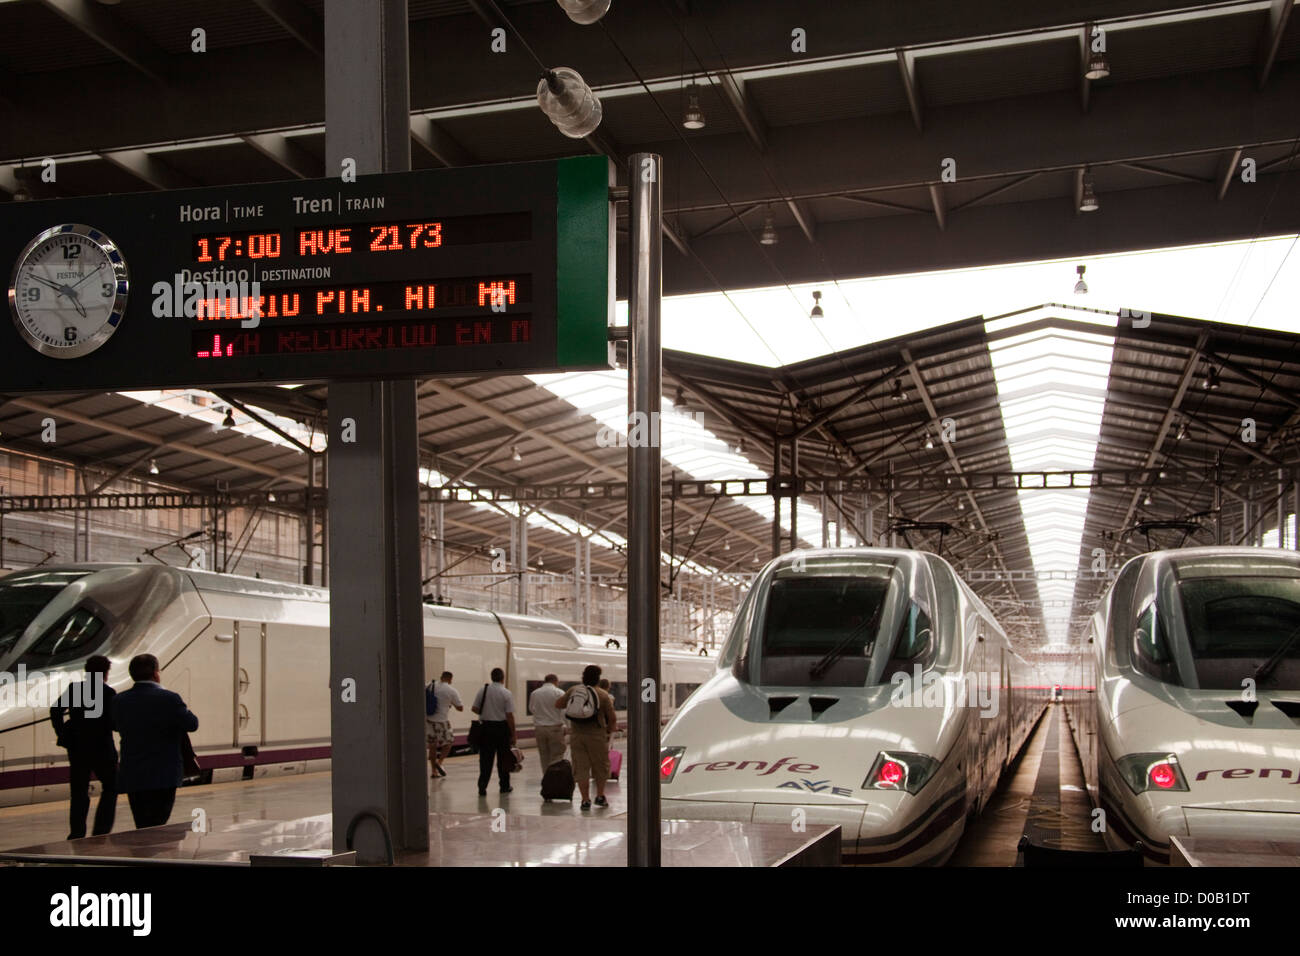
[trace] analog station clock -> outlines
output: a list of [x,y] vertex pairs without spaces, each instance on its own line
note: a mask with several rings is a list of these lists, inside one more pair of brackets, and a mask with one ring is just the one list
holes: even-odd
[[115,332],[125,312],[129,285],[126,261],[117,247],[105,233],[85,224],[62,224],[42,231],[23,250],[14,267],[8,289],[8,298],[13,320],[24,341],[41,354],[64,360],[84,356],[101,347]]

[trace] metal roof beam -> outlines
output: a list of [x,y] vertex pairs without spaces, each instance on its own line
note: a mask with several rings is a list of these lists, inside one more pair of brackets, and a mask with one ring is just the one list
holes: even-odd
[[1292,12],[1294,0],[1272,0],[1268,14],[1268,21],[1261,36],[1258,75],[1258,84],[1260,89],[1264,88],[1273,69],[1285,30]]
[[86,36],[152,80],[161,83],[167,82],[158,64],[166,58],[166,53],[136,31],[129,30],[116,15],[109,12],[103,5],[84,0],[40,0],[41,4],[59,16]]
[[908,106],[915,126],[918,131],[923,131],[924,126],[921,93],[916,75],[915,60],[915,54],[907,50],[897,49],[896,56],[900,76]]
[[453,167],[477,164],[479,160],[450,134],[442,125],[425,116],[416,115],[411,118],[411,137],[414,142],[445,167]]
[[303,485],[307,484],[306,478],[295,474],[287,474],[270,467],[238,457],[223,454],[204,447],[176,441],[138,429],[115,424],[100,417],[82,415],[64,407],[53,407],[28,398],[10,398],[10,404],[38,413],[89,427],[101,431],[123,436],[158,447],[167,447],[207,460],[245,471],[277,478]]
[[200,185],[188,177],[178,172],[154,155],[142,149],[110,151],[100,153],[101,158],[152,187],[161,190],[182,189]]
[[324,25],[322,20],[314,11],[298,0],[252,0],[257,6],[303,46],[318,57],[324,58]]
[[252,148],[298,178],[305,179],[319,178],[323,172],[317,159],[280,132],[266,134],[250,134],[240,137]]
[[743,80],[739,80],[730,72],[724,69],[714,73],[723,96],[735,113],[750,141],[761,154],[767,150],[766,125],[755,103],[746,94]]

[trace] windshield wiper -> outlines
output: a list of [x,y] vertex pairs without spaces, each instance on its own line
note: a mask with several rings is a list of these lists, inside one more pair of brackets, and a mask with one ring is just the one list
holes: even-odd
[[883,606],[883,600],[870,619],[861,624],[835,645],[818,661],[809,669],[809,678],[818,679],[837,661],[846,654],[861,633],[865,630],[873,630],[879,619]]
[[1269,676],[1276,667],[1300,638],[1300,627],[1296,627],[1269,659],[1259,666],[1254,673],[1254,679],[1257,681]]

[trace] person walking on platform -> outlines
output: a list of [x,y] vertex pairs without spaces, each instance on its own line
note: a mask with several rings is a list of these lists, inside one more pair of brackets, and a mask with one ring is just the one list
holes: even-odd
[[596,791],[595,806],[608,807],[604,792],[610,773],[609,738],[616,726],[616,715],[612,697],[598,686],[601,676],[601,667],[589,664],[583,671],[581,684],[571,687],[556,700],[555,705],[569,719],[572,731],[570,741],[575,777],[582,796],[581,810],[591,810],[589,778],[594,779]]
[[463,712],[463,704],[458,691],[452,687],[453,674],[445,670],[431,689],[437,704],[435,712],[426,717],[426,738],[428,745],[428,754],[433,777],[446,777],[442,764],[449,754],[453,743],[453,736],[450,721],[450,711],[453,706],[458,711]]
[[564,718],[555,706],[555,701],[564,694],[558,686],[558,675],[547,674],[542,685],[533,691],[529,698],[528,709],[533,718],[540,764],[543,772],[554,763],[564,757],[565,748],[564,733]]
[[482,738],[479,747],[480,772],[478,779],[479,796],[486,796],[494,759],[497,764],[500,792],[504,794],[512,792],[510,773],[514,760],[511,750],[516,744],[516,731],[512,691],[504,686],[504,670],[495,667],[491,672],[491,683],[484,686],[475,697],[471,710],[480,717]]
[[70,840],[86,837],[86,822],[90,804],[89,785],[91,773],[100,781],[102,789],[95,815],[92,835],[109,834],[114,826],[116,808],[118,756],[112,733],[112,703],[116,693],[105,681],[111,664],[107,657],[96,655],[87,659],[85,666],[87,677],[81,684],[69,686],[50,710],[50,717],[59,746],[67,749],[70,771]]
[[186,733],[198,730],[198,719],[187,707],[180,695],[162,688],[158,659],[152,654],[141,654],[131,660],[128,668],[135,685],[114,697],[113,723],[121,738],[121,762],[118,780],[119,790],[127,794],[136,829],[166,824],[171,814],[177,789],[183,778],[182,743]]

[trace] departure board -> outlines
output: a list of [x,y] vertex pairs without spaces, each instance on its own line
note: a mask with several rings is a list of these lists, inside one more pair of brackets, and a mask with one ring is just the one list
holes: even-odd
[[614,253],[609,161],[600,156],[552,161],[361,176],[352,182],[330,179],[6,204],[0,207],[0,260],[8,264],[10,322],[0,322],[0,391],[99,390],[559,371],[610,367]]

